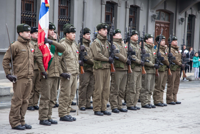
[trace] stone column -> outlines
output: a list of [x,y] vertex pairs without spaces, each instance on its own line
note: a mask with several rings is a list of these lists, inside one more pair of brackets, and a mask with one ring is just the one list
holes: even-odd
[[102,0],[101,3],[101,23],[104,23],[105,21],[105,10],[106,0]]
[[120,12],[121,6],[121,2],[118,2],[117,11],[117,23],[114,24],[117,24],[117,28],[120,28]]
[[127,28],[128,30],[129,22],[129,10],[130,6],[129,1],[126,1],[126,5],[125,9],[126,11],[125,24],[125,28]]
[[15,35],[14,34],[15,39],[13,40],[17,40],[18,34],[17,33],[17,29],[16,31],[17,25],[19,25],[21,22],[21,0],[16,0],[15,3],[15,17],[16,15],[15,22],[15,33],[14,31]]
[[53,21],[56,27],[56,32],[58,29],[58,3],[59,1],[58,0],[54,0],[53,3],[52,7],[53,5]]

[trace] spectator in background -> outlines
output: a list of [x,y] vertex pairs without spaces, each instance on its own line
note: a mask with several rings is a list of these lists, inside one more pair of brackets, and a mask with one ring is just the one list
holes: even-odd
[[193,58],[193,65],[195,72],[194,70],[194,74],[195,80],[198,80],[199,74],[200,58],[199,60],[198,52],[196,52],[194,57]]
[[192,46],[191,48],[190,46],[189,54],[188,55],[190,59],[189,65],[190,67],[190,71],[189,69],[190,73],[192,71],[192,67],[194,54],[195,53]]
[[[186,58],[190,58],[190,55],[188,50],[187,50],[185,45],[183,46],[184,50],[185,55],[186,53]],[[187,70],[189,73],[189,66],[185,66],[185,74]],[[187,64],[189,65],[189,61]]]
[[[187,50],[185,44],[183,47],[183,51],[186,56],[186,58],[189,58],[189,51]],[[189,66],[185,66],[185,74],[188,69],[188,73],[189,71]],[[180,78],[182,74],[182,69],[181,67]],[[189,81],[185,78],[183,78],[184,81]],[[178,51],[182,53],[182,50]],[[189,63],[188,62],[188,64],[189,64]]]

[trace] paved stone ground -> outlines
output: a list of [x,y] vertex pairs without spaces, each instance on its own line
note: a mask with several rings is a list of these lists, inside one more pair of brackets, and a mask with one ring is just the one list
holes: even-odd
[[[128,113],[113,114],[110,116],[104,116],[102,117],[94,116],[92,110],[88,110],[84,112],[79,112],[78,117],[76,113],[70,114],[78,119],[74,122],[63,122],[59,121],[58,112],[58,108],[53,108],[53,119],[58,120],[58,125],[47,126],[43,126],[39,125],[38,116],[38,111],[27,111],[26,116],[26,123],[31,124],[33,128],[30,130],[20,131],[16,130],[12,130],[9,124],[9,112],[10,108],[8,108],[10,104],[9,97],[2,98],[3,102],[0,100],[1,103],[0,108],[0,118],[1,116],[0,125],[0,134],[55,134],[62,134],[66,133],[71,134],[119,134],[117,133],[136,134],[200,134],[200,107],[199,103],[200,99],[200,81],[190,81],[186,82],[181,82],[179,91],[178,96],[178,100],[183,103],[180,105],[172,106],[168,105],[167,107],[162,108],[158,107],[155,109],[143,109],[136,111],[128,111]],[[74,105],[73,108],[77,108]],[[137,104],[140,106],[140,103]]]

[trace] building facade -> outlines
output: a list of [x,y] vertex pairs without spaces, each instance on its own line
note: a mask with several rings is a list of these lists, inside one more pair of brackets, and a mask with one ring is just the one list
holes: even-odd
[[[200,48],[200,25],[199,27],[200,19],[200,0],[85,0],[84,27],[88,27],[93,32],[96,25],[102,22],[106,23],[111,24],[114,17],[114,22],[115,28],[121,29],[123,37],[124,35],[125,29],[129,27],[131,22],[132,28],[140,31],[140,35],[142,36],[142,32],[145,25],[145,32],[148,33],[153,34],[155,37],[160,34],[162,28],[163,29],[163,33],[166,37],[166,42],[170,34],[176,35],[178,38],[179,46],[181,46],[184,37],[185,43],[188,49],[192,46],[197,52]],[[21,23],[26,23],[32,26],[37,26],[38,22],[40,5],[40,0],[0,0],[0,23],[2,27],[0,33],[0,61],[2,64],[2,60],[5,53],[9,46],[9,42],[7,36],[5,24],[8,24],[9,33],[11,41],[12,42],[16,40],[18,35],[16,31],[17,25]],[[56,29],[58,34],[60,38],[64,37],[63,32],[63,25],[66,23],[70,23],[74,25],[77,29],[76,38],[76,42],[79,38],[80,32],[82,24],[83,0],[50,0],[50,21],[56,25]],[[0,67],[0,78],[6,78],[1,64]],[[93,38],[93,35],[90,37]]]

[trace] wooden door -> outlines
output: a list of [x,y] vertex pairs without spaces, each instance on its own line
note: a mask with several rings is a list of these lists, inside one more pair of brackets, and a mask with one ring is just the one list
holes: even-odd
[[[168,45],[169,32],[170,24],[169,22],[160,21],[156,21],[155,26],[155,37],[154,35],[155,38],[159,35],[161,34],[161,29],[163,29],[163,35],[166,37],[165,42],[166,40],[166,45]],[[154,39],[154,43],[157,43],[155,41]]]

